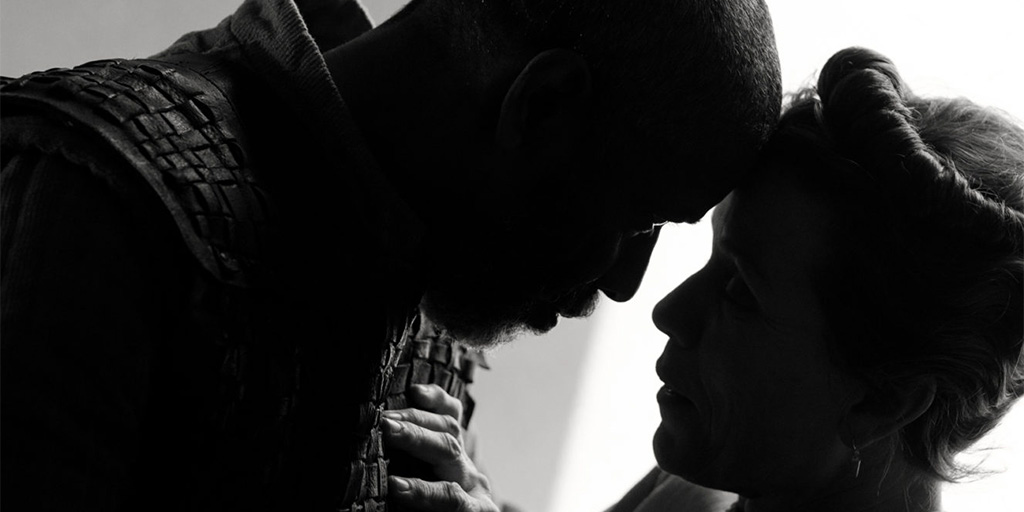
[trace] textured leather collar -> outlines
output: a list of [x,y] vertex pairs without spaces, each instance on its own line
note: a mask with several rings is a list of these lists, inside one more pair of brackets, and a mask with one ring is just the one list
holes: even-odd
[[379,235],[380,246],[396,260],[392,263],[406,272],[414,272],[417,264],[415,258],[424,233],[422,223],[386,180],[363,138],[327,69],[322,53],[343,44],[372,28],[369,18],[356,0],[247,0],[231,15],[214,28],[185,35],[169,48],[153,58],[163,58],[179,53],[211,54],[238,50],[244,60],[243,64],[265,79],[270,90],[301,119],[307,120],[319,137],[314,143],[321,145],[336,164],[330,169],[313,169],[309,171],[346,173],[351,179],[352,191],[344,198],[360,210],[369,231]]

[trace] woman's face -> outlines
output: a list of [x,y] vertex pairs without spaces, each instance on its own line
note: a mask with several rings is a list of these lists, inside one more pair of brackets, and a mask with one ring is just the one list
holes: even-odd
[[823,266],[827,207],[798,188],[790,175],[768,167],[749,185],[732,193],[713,214],[714,247],[709,263],[659,302],[654,311],[654,323],[670,338],[656,368],[665,385],[657,395],[663,420],[654,437],[655,455],[662,468],[698,484],[738,492],[748,497],[820,488],[849,468],[850,450],[839,440],[845,414],[854,389],[829,360],[825,340],[826,327],[814,283],[815,269]]

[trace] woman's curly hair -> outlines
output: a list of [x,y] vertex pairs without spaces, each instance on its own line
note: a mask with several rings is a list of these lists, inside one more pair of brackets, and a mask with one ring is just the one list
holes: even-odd
[[766,151],[768,159],[801,173],[801,182],[825,195],[833,212],[829,262],[820,282],[823,305],[831,326],[837,363],[868,384],[881,405],[893,390],[935,384],[935,400],[926,412],[899,432],[894,445],[917,467],[936,478],[953,482],[971,471],[957,464],[954,457],[990,431],[1024,391],[1024,275],[1024,130],[1004,114],[963,99],[925,99],[911,93],[888,58],[865,48],[850,48],[836,53],[822,69],[816,87],[802,90],[790,98],[777,132]]

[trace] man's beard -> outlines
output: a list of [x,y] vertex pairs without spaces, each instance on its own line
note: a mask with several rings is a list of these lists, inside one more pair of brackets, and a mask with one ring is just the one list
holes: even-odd
[[420,302],[424,314],[456,340],[477,348],[491,348],[510,342],[524,334],[541,334],[549,331],[557,325],[558,317],[575,318],[589,316],[595,308],[599,297],[598,289],[592,285],[584,285],[548,298],[541,292],[532,293],[522,292],[522,288],[498,286],[488,288],[478,281],[428,290]]

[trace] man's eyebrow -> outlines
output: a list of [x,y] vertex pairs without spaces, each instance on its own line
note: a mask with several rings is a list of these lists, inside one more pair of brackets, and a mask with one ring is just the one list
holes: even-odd
[[673,223],[671,221],[663,218],[657,215],[653,215],[650,220],[650,224],[648,228],[649,231],[652,231],[658,228],[668,224]]

